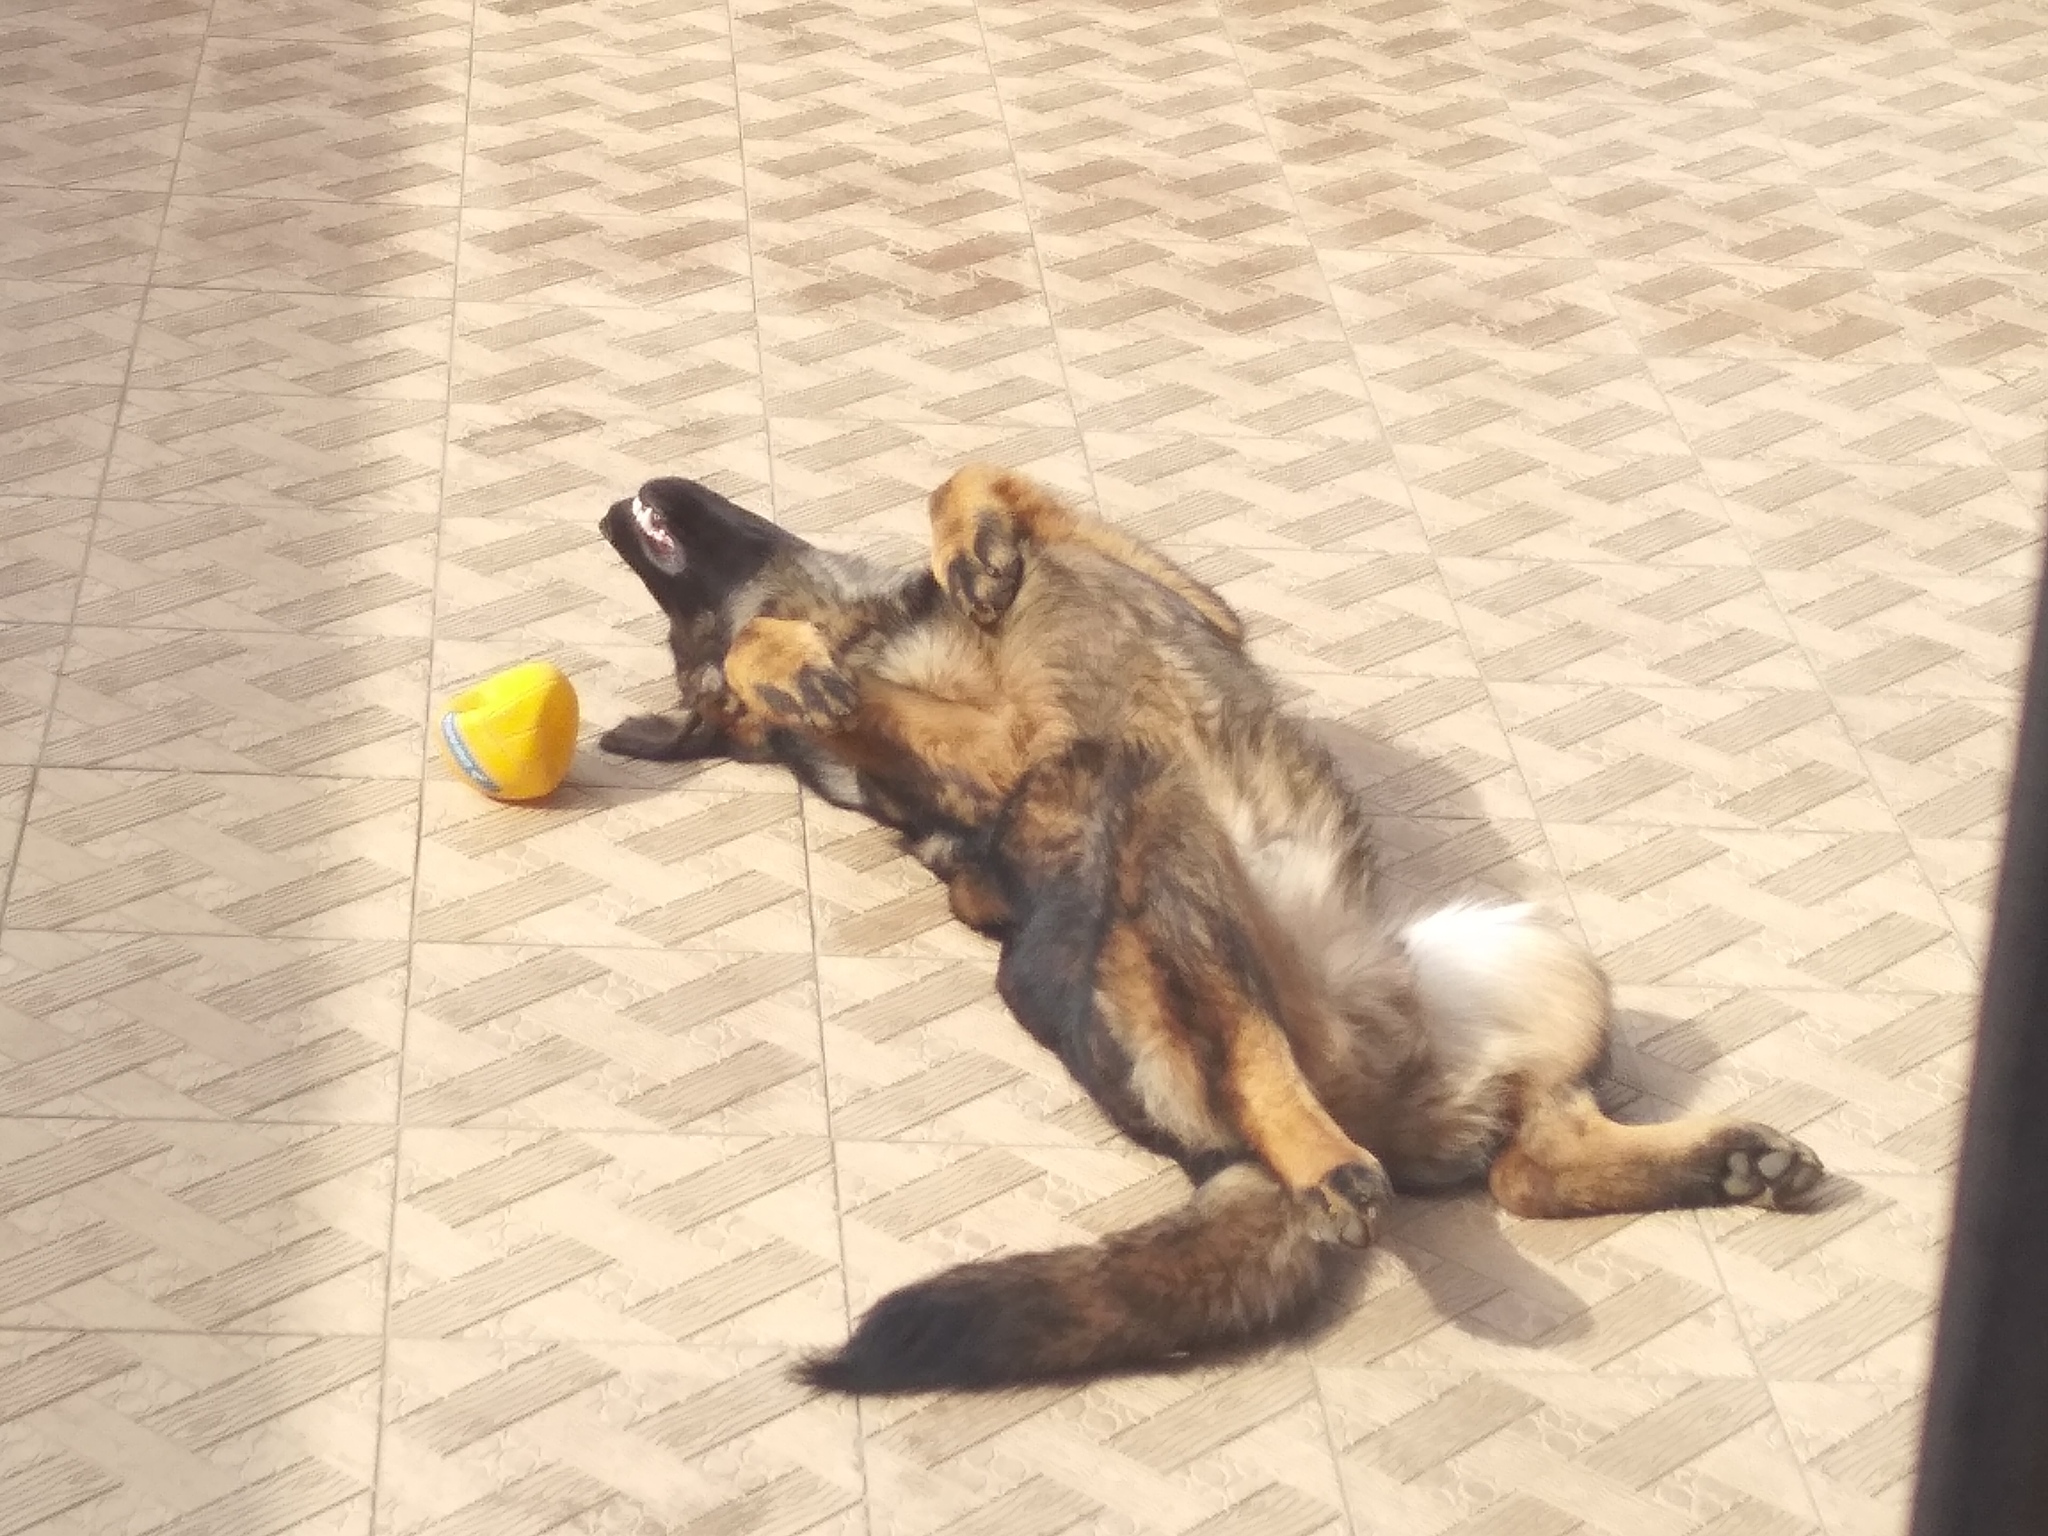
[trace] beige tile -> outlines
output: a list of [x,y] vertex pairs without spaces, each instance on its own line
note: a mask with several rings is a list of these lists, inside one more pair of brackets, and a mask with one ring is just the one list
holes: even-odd
[[126,394],[104,486],[106,496],[128,501],[263,503],[404,515],[431,512],[440,490],[448,408],[438,399],[384,400],[132,389]]
[[283,697],[307,702],[324,690],[366,677],[406,656],[423,656],[431,629],[436,527],[431,509],[405,512],[254,505],[182,504],[167,499],[101,502],[76,612],[78,622],[93,626],[202,632],[237,631],[414,640],[415,646],[372,648],[331,675],[318,668],[279,681]]
[[769,483],[766,436],[758,412],[723,414],[716,399],[703,411],[651,409],[644,414],[619,415],[515,395],[493,404],[456,405],[449,410],[442,516],[449,521],[531,523],[548,520],[586,530],[595,542],[594,525],[607,506],[654,474],[683,474],[708,483],[739,501],[756,500]]
[[1489,685],[1541,816],[1563,822],[1685,829],[1669,849],[1598,877],[1622,896],[1634,897],[1664,876],[1715,856],[1691,829],[1772,829],[1894,836],[1894,813],[1866,777],[1866,766],[1827,697],[1809,678],[1776,688],[1680,687],[1635,681],[1495,680]]
[[60,767],[177,769],[197,773],[271,772],[416,781],[423,747],[427,647],[417,637],[366,643],[338,636],[184,632],[174,636],[152,628],[74,628],[42,752],[43,762]]
[[209,10],[203,0],[170,0],[140,16],[117,0],[91,0],[41,15],[10,37],[12,96],[19,101],[69,104],[109,111],[124,108],[183,108],[199,64]]
[[515,53],[479,52],[469,84],[470,108],[461,190],[466,208],[651,216],[686,222],[727,222],[745,215],[731,70],[721,59],[615,58],[543,49]]
[[1482,1194],[1402,1203],[1390,1232],[1367,1262],[1358,1294],[1330,1329],[1313,1340],[1309,1350],[1320,1368],[1338,1370],[1522,1371],[1636,1377],[1650,1374],[1742,1379],[1755,1374],[1733,1309],[1722,1289],[1707,1242],[1689,1212],[1569,1222],[1514,1222]]
[[1755,1529],[1796,1535],[1819,1530],[1795,1453],[1764,1383],[1655,1375],[1621,1379],[1504,1368],[1474,1370],[1319,1370],[1352,1507],[1416,1531],[1635,1529],[1681,1532]]
[[[972,206],[927,219],[884,214],[871,219],[846,210],[834,218],[799,201],[771,208],[752,228],[753,270],[763,317],[916,328],[952,324],[1044,329],[1047,317],[1040,263],[1020,214],[997,202],[985,216]],[[829,159],[866,152],[856,147],[807,152]]]
[[[7,625],[0,647],[0,761],[30,766],[38,759],[67,636],[66,628],[60,623],[13,622]],[[24,776],[13,788],[25,792],[28,783]]]
[[993,963],[996,946],[952,920],[945,890],[924,868],[900,852],[898,840],[864,817],[825,804],[807,793],[804,798],[803,828],[810,894],[811,922],[820,956],[931,959]]
[[129,285],[0,281],[0,367],[6,378],[54,384],[119,384],[125,375],[141,311],[141,290]]
[[1233,1367],[1112,1381],[1080,1391],[1053,1388],[988,1400],[909,1399],[888,1402],[869,1414],[862,1452],[868,1476],[870,1528],[923,1536],[961,1523],[1012,1522],[1146,1533],[1244,1525],[1319,1534],[1344,1528],[1345,1502],[1321,1423],[1317,1382],[1298,1354],[1288,1353]]
[[460,300],[478,303],[540,303],[597,308],[609,307],[722,313],[747,310],[752,302],[747,270],[744,221],[737,217],[688,219],[468,208],[462,215]]
[[414,937],[423,942],[540,944],[685,949],[722,953],[806,953],[813,942],[805,916],[804,830],[793,785],[764,790],[692,789],[655,797],[639,789],[566,786],[539,808],[490,802],[449,772],[438,771],[425,784]]
[[1229,15],[1230,32],[1249,83],[1257,92],[1369,87],[1374,93],[1418,94],[1480,84],[1485,67],[1456,4],[1419,4],[1394,16],[1369,14],[1334,6],[1280,11],[1269,16],[1246,10]]
[[351,294],[444,299],[453,290],[458,220],[453,208],[426,205],[372,204],[174,195],[163,219],[163,236],[152,278],[170,287]]
[[1950,1214],[1951,1193],[1945,1179],[1873,1174],[1832,1180],[1811,1221],[1783,1225],[1746,1209],[1707,1213],[1703,1218],[1747,1337],[1765,1377],[1775,1382],[1855,1382],[1916,1384],[1925,1380],[1933,1339],[1933,1316],[1941,1275],[1941,1250]]
[[60,624],[68,621],[78,596],[78,582],[92,532],[92,504],[84,499],[51,499],[8,496],[0,499],[0,603],[0,617],[16,623]]
[[12,498],[84,498],[92,496],[105,474],[120,405],[119,384],[72,384],[0,380],[0,493]]
[[341,780],[279,774],[182,773],[50,767],[40,772],[6,907],[9,926],[107,932],[387,940],[404,938],[411,904],[419,799],[417,780]]
[[993,954],[967,956],[825,955],[819,961],[819,998],[822,1011],[828,1086],[835,1134],[951,1144],[1114,1148],[1121,1144],[1116,1132],[1075,1083],[1058,1057],[1033,1040],[1007,1011],[995,992]]
[[[1618,984],[1968,993],[1977,975],[1952,932],[1943,907],[1898,839],[1876,834],[1861,838],[1818,832],[1710,830],[1691,833],[1639,827],[1570,825],[1551,819],[1546,826],[1591,943]],[[1653,880],[1638,896],[1628,892],[1647,877]]]
[[863,1530],[857,1419],[851,1404],[814,1397],[785,1379],[788,1353],[758,1344],[713,1345],[607,1341],[551,1342],[466,1337],[393,1340],[386,1377],[378,1529],[408,1533],[469,1521],[508,1529],[566,1521],[601,1530],[757,1523],[772,1516],[779,1529],[855,1536]]
[[12,1119],[0,1124],[5,1169],[22,1197],[1,1222],[0,1317],[8,1326],[43,1330],[148,1328],[202,1334],[375,1334],[383,1323],[395,1132],[390,1126],[227,1125],[174,1120],[113,1121],[68,1119]]
[[214,37],[286,39],[323,43],[389,44],[394,35],[428,46],[467,46],[473,7],[462,0],[298,0],[281,6],[268,0],[214,0],[206,30]]
[[1236,568],[1239,550],[1328,551],[1345,555],[1388,555],[1411,561],[1428,550],[1428,540],[1385,442],[1355,438],[1332,440],[1234,436],[1227,443],[1208,437],[1092,431],[1085,439],[1105,517],[1141,537],[1174,544],[1183,554],[1221,561],[1210,579]]
[[388,299],[289,293],[231,293],[158,287],[152,291],[128,377],[131,385],[142,390],[216,390],[268,394],[404,400],[446,400],[448,385],[450,310],[446,298]]
[[17,95],[0,112],[0,174],[13,186],[39,186],[160,193],[170,184],[184,127],[183,99],[119,108]]
[[826,1120],[812,962],[807,952],[713,953],[698,951],[427,943],[413,947],[413,996],[406,1029],[406,1124],[557,1131],[683,1131],[733,1135],[822,1136]]
[[0,992],[15,1019],[0,1091],[12,1114],[387,1124],[395,1118],[407,967],[406,946],[396,942],[14,930],[0,944],[7,965]]
[[193,92],[175,186],[181,195],[325,199],[354,204],[395,203],[452,208],[461,198],[468,71],[467,51],[418,39],[403,51],[329,41],[316,48],[278,47],[268,40],[218,38],[210,43]]
[[407,1128],[403,1142],[393,1254],[390,1335],[411,1340],[610,1340],[620,1344],[819,1345],[839,1339],[845,1327],[837,1229],[832,1217],[834,1149],[821,1137],[748,1138],[520,1129]]
[[664,0],[625,12],[600,0],[577,0],[536,13],[518,0],[486,0],[472,8],[472,33],[478,53],[508,49],[541,49],[566,53],[676,58],[725,57],[730,51],[729,6],[701,0]]
[[0,1476],[10,1512],[36,1523],[57,1521],[77,1529],[223,1529],[239,1523],[362,1536],[370,1530],[377,1447],[378,1382],[384,1345],[375,1336],[214,1334],[144,1331],[97,1333],[22,1331],[0,1340],[0,1369],[27,1391],[26,1412],[15,1422],[7,1473]]

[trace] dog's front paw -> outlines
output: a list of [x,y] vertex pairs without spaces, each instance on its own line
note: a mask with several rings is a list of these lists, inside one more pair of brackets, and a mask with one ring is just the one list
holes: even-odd
[[959,530],[953,547],[942,552],[938,577],[952,601],[979,626],[991,628],[998,624],[1014,602],[1023,580],[1024,558],[1008,518],[992,511],[977,514],[969,525]]
[[1369,1247],[1381,1230],[1392,1201],[1392,1185],[1380,1163],[1364,1154],[1361,1159],[1332,1168],[1319,1183],[1303,1192],[1302,1197],[1308,1209],[1311,1232],[1321,1241],[1357,1248]]
[[815,626],[801,620],[755,618],[739,631],[725,659],[725,684],[748,711],[771,725],[825,732],[844,722],[859,705],[857,681],[842,667]]

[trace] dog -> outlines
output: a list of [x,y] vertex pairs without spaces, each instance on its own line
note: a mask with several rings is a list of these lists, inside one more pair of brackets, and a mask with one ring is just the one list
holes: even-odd
[[1579,1216],[1758,1201],[1794,1207],[1818,1187],[1823,1168],[1810,1149],[1769,1127],[1706,1116],[1646,1127],[1611,1121],[1592,1097],[1611,1031],[1608,983],[1591,954],[1526,906],[1457,904],[1407,919],[1391,913],[1375,891],[1367,814],[1306,725],[1283,710],[1227,602],[1160,553],[1069,507],[1019,474],[969,466],[932,494],[929,568],[901,574],[822,553],[685,481],[655,481],[605,515],[606,534],[670,616],[682,712],[619,726],[603,744],[639,756],[723,751],[786,763],[829,800],[881,818],[946,885],[955,914],[1002,943],[996,986],[1013,1012],[1134,1140],[1178,1161],[1197,1187],[1185,1208],[1094,1245],[960,1265],[883,1297],[840,1350],[807,1360],[800,1373],[819,1388],[867,1394],[1091,1377],[1254,1344],[1298,1331],[1326,1306],[1383,1221],[1390,1195],[1484,1184],[1519,1217]]

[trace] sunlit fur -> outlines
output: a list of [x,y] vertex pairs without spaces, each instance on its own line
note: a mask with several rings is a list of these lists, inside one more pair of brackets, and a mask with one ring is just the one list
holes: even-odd
[[1703,1118],[1650,1128],[1615,1125],[1585,1087],[1607,1052],[1608,983],[1586,950],[1530,907],[1462,904],[1406,916],[1388,909],[1372,878],[1368,816],[1309,727],[1282,709],[1226,601],[1158,552],[1071,510],[1019,475],[972,467],[933,494],[930,571],[896,579],[796,580],[814,556],[784,545],[723,600],[718,624],[670,616],[723,656],[677,653],[679,679],[718,676],[716,708],[732,734],[912,834],[911,848],[949,884],[956,912],[1003,941],[998,987],[1016,1015],[1132,1138],[1179,1161],[1199,1186],[1186,1210],[1103,1243],[958,1267],[890,1295],[863,1319],[845,1348],[807,1367],[818,1385],[871,1392],[1082,1375],[1273,1336],[1307,1322],[1342,1280],[1342,1250],[1370,1242],[1393,1187],[1426,1190],[1486,1181],[1505,1207],[1531,1217],[1803,1197],[1821,1177],[1812,1153],[1767,1127]]

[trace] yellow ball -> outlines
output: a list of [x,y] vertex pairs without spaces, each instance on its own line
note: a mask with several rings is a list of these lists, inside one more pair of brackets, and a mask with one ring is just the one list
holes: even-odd
[[443,753],[458,774],[483,793],[499,800],[520,801],[545,797],[563,781],[574,755],[579,721],[578,699],[570,680],[548,662],[533,661],[495,675],[449,701],[440,719],[439,735]]

